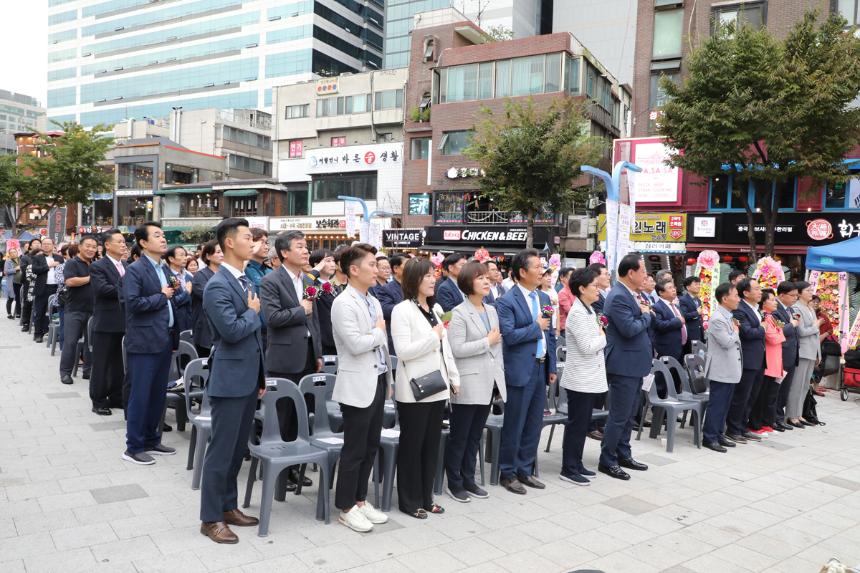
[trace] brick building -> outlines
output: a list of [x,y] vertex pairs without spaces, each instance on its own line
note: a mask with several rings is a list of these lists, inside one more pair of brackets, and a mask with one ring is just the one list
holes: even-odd
[[[483,31],[452,8],[423,13],[413,29],[408,81],[405,98],[403,196],[403,227],[425,230],[425,247],[441,250],[468,250],[483,246],[498,254],[524,247],[525,241],[525,220],[521,214],[501,212],[478,193],[480,172],[477,163],[462,155],[482,108],[487,107],[495,113],[503,112],[506,100],[532,98],[537,106],[548,106],[562,97],[587,97],[593,99],[591,133],[610,140],[627,135],[631,101],[629,89],[622,85],[568,32],[493,43]],[[561,246],[566,214],[545,213],[539,216],[534,244],[540,247],[547,243]]]

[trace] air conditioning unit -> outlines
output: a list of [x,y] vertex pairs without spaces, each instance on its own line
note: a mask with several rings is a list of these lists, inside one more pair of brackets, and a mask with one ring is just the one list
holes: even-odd
[[588,216],[579,216],[569,215],[567,223],[567,238],[576,238],[583,239],[588,237]]

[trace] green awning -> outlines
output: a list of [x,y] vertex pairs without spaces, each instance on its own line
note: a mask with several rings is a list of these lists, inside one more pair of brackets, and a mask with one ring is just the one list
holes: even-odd
[[166,189],[162,188],[155,193],[159,195],[178,194],[207,194],[212,192],[211,187],[206,187],[204,188],[178,188]]
[[254,189],[232,189],[224,192],[223,195],[225,197],[250,197],[258,195],[258,191]]

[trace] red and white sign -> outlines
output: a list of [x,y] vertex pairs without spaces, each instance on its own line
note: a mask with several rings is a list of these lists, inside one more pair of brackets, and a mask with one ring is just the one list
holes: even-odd
[[461,230],[445,230],[443,233],[443,239],[447,241],[459,241],[461,237]]
[[619,161],[630,161],[643,170],[635,175],[635,204],[679,204],[680,198],[682,175],[681,170],[666,163],[671,154],[671,148],[664,143],[664,138],[656,137],[642,138],[617,139],[614,143],[613,165]]
[[369,151],[365,153],[364,158],[364,162],[369,165],[372,165],[375,161],[376,157],[374,152],[370,151]]
[[684,237],[686,228],[684,218],[682,215],[670,215],[668,224],[670,237],[676,240],[683,238]]
[[833,238],[833,229],[831,224],[828,220],[819,218],[807,222],[807,233],[810,238],[817,241],[827,240]]

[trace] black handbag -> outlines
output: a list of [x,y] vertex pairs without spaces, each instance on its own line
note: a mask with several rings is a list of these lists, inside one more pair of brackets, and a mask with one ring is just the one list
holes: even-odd
[[417,378],[413,378],[409,381],[416,401],[420,401],[430,396],[434,395],[447,389],[447,384],[440,370],[436,370]]

